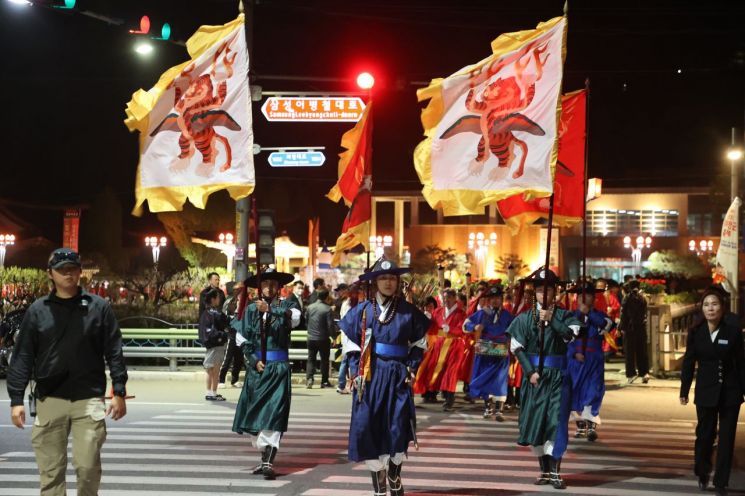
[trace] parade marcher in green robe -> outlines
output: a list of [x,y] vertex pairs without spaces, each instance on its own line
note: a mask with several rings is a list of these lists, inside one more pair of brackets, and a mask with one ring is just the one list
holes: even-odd
[[[280,272],[268,271],[261,274],[261,298],[239,310],[238,316],[231,324],[236,331],[236,344],[242,349],[246,362],[246,377],[237,406],[232,430],[240,434],[250,434],[252,443],[261,453],[261,463],[253,469],[253,474],[263,474],[265,479],[275,479],[273,463],[277,453],[281,436],[287,430],[291,399],[291,369],[288,352],[291,340],[291,329],[299,323],[300,311],[289,301],[279,301],[278,289],[294,280],[292,275]],[[258,286],[257,276],[246,279],[245,286],[254,288]],[[262,351],[261,321],[264,325],[265,349]]]
[[[568,441],[568,423],[571,395],[571,382],[566,374],[567,358],[567,344],[579,334],[581,323],[568,311],[554,306],[555,288],[560,279],[550,270],[539,270],[528,280],[535,285],[536,296],[533,310],[522,314],[514,319],[507,331],[511,338],[511,351],[518,359],[524,371],[521,392],[521,408],[519,416],[519,445],[530,446],[538,457],[541,473],[535,484],[539,485],[550,484],[557,489],[565,489],[566,485],[560,476],[560,463]],[[540,323],[546,321],[543,347],[544,353],[543,372],[539,375]],[[547,281],[548,308],[543,310],[544,285]]]

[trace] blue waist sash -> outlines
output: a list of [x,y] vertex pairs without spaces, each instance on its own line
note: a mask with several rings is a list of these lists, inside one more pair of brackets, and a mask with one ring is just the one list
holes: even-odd
[[404,345],[398,345],[383,343],[379,343],[375,342],[375,352],[377,355],[381,355],[399,358],[406,358],[408,355],[408,346]]
[[289,354],[287,350],[266,350],[266,358],[267,362],[272,361],[289,361]]
[[[566,369],[567,359],[565,355],[548,355],[544,357],[544,364],[543,364],[545,368],[549,368]],[[532,366],[537,368],[539,365],[539,355],[531,354],[529,356],[530,362]]]

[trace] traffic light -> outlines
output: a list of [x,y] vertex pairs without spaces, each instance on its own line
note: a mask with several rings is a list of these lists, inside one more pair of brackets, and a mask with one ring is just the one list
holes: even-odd
[[269,209],[257,209],[257,229],[258,233],[256,246],[257,252],[257,260],[259,265],[269,265],[275,263],[275,240],[276,228],[274,218],[274,211]]
[[55,8],[65,10],[70,10],[74,9],[76,2],[76,0],[66,0],[57,2],[61,5],[52,5],[54,9]]

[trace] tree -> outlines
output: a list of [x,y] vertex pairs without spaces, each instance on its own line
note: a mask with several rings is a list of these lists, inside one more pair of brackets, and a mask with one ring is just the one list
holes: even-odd
[[688,278],[704,277],[710,272],[701,259],[692,253],[681,255],[672,250],[663,250],[652,253],[649,257],[649,272],[670,275],[676,275]]
[[458,255],[454,248],[441,248],[437,245],[429,245],[424,248],[419,250],[412,258],[411,263],[411,267],[414,272],[421,275],[437,275],[437,270],[439,266],[446,270],[457,270],[460,272],[465,272],[464,267],[465,267],[466,259],[464,255]]
[[514,271],[514,276],[519,277],[527,274],[531,268],[516,254],[507,254],[499,257],[495,262],[495,271],[508,277],[510,268],[510,265]]
[[189,203],[185,204],[183,210],[179,212],[162,212],[157,215],[173,244],[190,266],[197,267],[214,266],[220,264],[225,264],[225,257],[220,253],[205,246],[193,243],[191,239],[198,231],[219,232],[235,232],[235,204],[227,194],[213,194],[210,199],[206,209],[198,209]]

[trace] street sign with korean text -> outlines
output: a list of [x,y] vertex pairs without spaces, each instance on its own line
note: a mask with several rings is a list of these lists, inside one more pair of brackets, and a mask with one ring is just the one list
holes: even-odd
[[271,167],[310,167],[321,166],[325,161],[325,156],[323,152],[315,151],[309,151],[305,152],[274,152],[269,155],[268,160]]
[[260,109],[269,122],[357,122],[361,117],[365,107],[363,100],[358,97],[269,97]]

